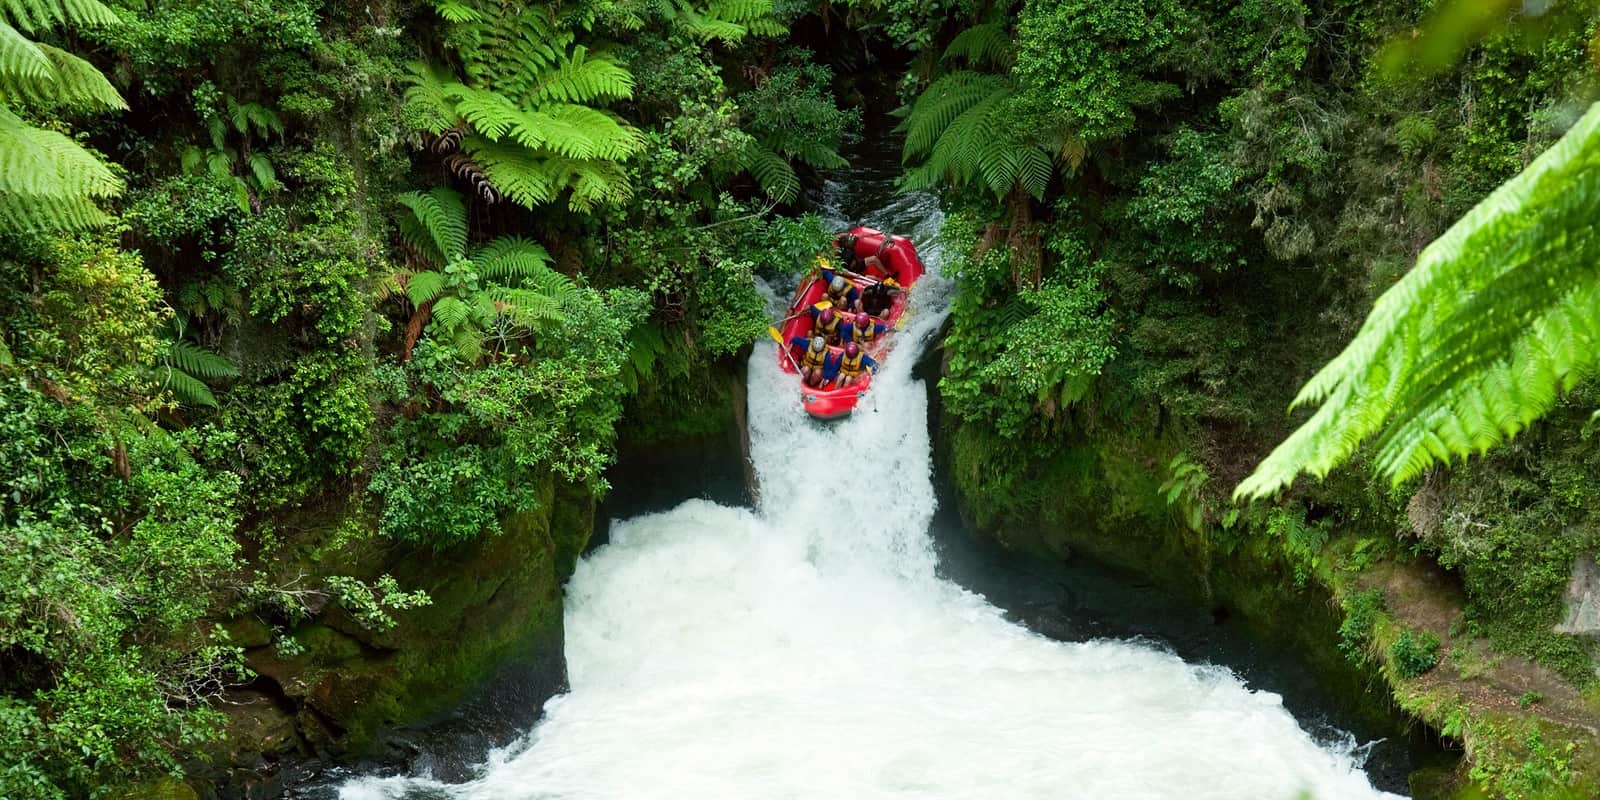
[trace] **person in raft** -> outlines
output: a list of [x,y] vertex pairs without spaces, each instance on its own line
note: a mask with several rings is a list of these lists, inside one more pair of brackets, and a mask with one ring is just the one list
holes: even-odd
[[862,308],[864,312],[876,317],[883,317],[887,315],[892,306],[894,293],[902,291],[896,282],[891,278],[870,286],[862,292]]
[[862,257],[855,252],[859,238],[854,234],[847,233],[840,236],[837,240],[837,253],[839,262],[844,270],[860,272],[863,267]]
[[821,279],[827,288],[827,297],[833,305],[843,311],[860,311],[861,292],[854,284],[843,276],[835,274],[831,268],[823,266],[820,270]]
[[834,310],[830,305],[819,303],[807,309],[813,320],[812,331],[811,335],[823,337],[829,341],[837,341],[840,335],[841,315]]
[[866,312],[856,314],[846,323],[839,332],[840,340],[847,343],[854,342],[864,347],[872,343],[878,335],[884,333],[888,328],[887,324],[875,320]]
[[805,384],[812,387],[821,387],[833,381],[839,372],[844,356],[831,352],[825,339],[819,335],[809,339],[799,336],[791,338],[791,344],[806,348],[799,365]]
[[837,367],[838,385],[841,389],[857,382],[867,373],[875,373],[878,365],[876,361],[865,354],[857,343],[849,342],[845,346]]

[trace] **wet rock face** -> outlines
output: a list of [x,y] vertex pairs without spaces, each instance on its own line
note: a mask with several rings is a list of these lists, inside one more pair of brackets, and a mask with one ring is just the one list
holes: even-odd
[[1564,621],[1555,627],[1555,632],[1600,638],[1600,567],[1593,558],[1583,555],[1575,559],[1566,595],[1566,613]]
[[[245,650],[246,661],[256,678],[231,692],[218,707],[228,716],[228,734],[209,767],[190,771],[203,775],[206,793],[226,797],[283,797],[287,790],[336,764],[361,764],[370,770],[417,761],[439,765],[478,759],[487,748],[503,744],[516,729],[501,730],[474,722],[475,709],[501,698],[494,684],[513,680],[520,689],[514,703],[536,717],[545,700],[566,688],[560,588],[593,528],[594,502],[583,489],[546,484],[538,511],[506,518],[501,531],[441,552],[408,548],[374,538],[362,544],[370,553],[343,553],[338,571],[366,578],[391,573],[403,587],[427,591],[431,605],[393,613],[398,624],[390,630],[367,629],[335,603],[290,631],[296,647],[281,649],[261,621],[246,618],[222,623]],[[452,752],[431,752],[415,743],[437,740]],[[297,566],[312,575],[322,565]],[[506,677],[508,665],[516,665],[516,675]]]

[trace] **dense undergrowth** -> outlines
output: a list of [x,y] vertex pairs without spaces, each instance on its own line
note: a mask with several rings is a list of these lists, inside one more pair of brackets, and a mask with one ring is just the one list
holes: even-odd
[[[431,597],[387,575],[357,575],[339,560],[353,546],[414,548],[420,559],[496,535],[504,520],[555,502],[552,487],[598,495],[619,425],[640,441],[713,434],[733,424],[728,365],[767,325],[752,273],[796,271],[827,238],[801,194],[871,114],[903,104],[908,185],[942,192],[958,285],[941,391],[952,425],[954,468],[968,507],[984,525],[1075,526],[1087,531],[1180,530],[1173,558],[1204,582],[1211,559],[1243,557],[1277,565],[1293,591],[1318,583],[1341,603],[1347,651],[1422,687],[1479,637],[1592,689],[1593,655],[1586,640],[1554,632],[1574,557],[1596,554],[1592,388],[1577,391],[1543,424],[1490,455],[1393,490],[1359,463],[1272,501],[1236,506],[1227,495],[1292,425],[1283,408],[1432,238],[1559,136],[1593,97],[1593,3],[1553,2],[1538,18],[1468,30],[1444,53],[1406,49],[1437,3],[1282,0],[986,3],[589,0],[573,4],[175,0],[21,0],[0,8],[0,454],[0,796],[34,798],[94,795],[184,766],[221,731],[214,700],[248,678],[232,628],[264,631],[249,644],[296,654],[328,613],[381,632]],[[1421,688],[1401,701],[1475,750],[1475,779],[1517,797],[1570,782],[1573,756],[1531,731]],[[1400,564],[1438,564],[1463,592],[1462,622],[1448,631],[1406,630],[1374,582]],[[1421,65],[1397,75],[1375,64],[1410,57]]]

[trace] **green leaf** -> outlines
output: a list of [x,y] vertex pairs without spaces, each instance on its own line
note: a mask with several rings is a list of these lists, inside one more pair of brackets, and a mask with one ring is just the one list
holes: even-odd
[[1381,297],[1353,341],[1302,388],[1294,405],[1318,403],[1322,406],[1235,489],[1235,497],[1264,497],[1289,484],[1300,471],[1320,477],[1350,457],[1365,442],[1376,437],[1375,465],[1396,485],[1435,465],[1485,450],[1517,434],[1552,408],[1560,393],[1600,368],[1600,238],[1592,221],[1600,207],[1600,108],[1597,104],[1551,149],[1479,204],[1422,252],[1413,270]]

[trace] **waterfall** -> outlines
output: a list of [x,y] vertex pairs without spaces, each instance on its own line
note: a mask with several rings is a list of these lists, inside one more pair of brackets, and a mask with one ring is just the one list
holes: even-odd
[[912,236],[932,270],[913,292],[913,311],[859,411],[842,423],[820,424],[803,414],[794,378],[778,371],[773,343],[758,343],[749,367],[750,440],[761,497],[753,510],[693,499],[669,511],[616,522],[609,542],[582,560],[567,590],[566,624],[571,690],[547,703],[544,719],[521,740],[492,754],[471,782],[447,785],[424,776],[354,779],[339,789],[343,800],[447,797],[468,800],[581,800],[975,798],[1271,800],[1393,797],[1373,790],[1359,763],[1358,747],[1318,744],[1270,693],[1250,690],[1227,668],[1191,665],[1149,644],[1122,641],[1058,642],[1013,624],[983,598],[938,577],[927,529],[935,508],[925,390],[910,368],[938,331],[952,285],[939,271],[939,211],[930,197],[912,195],[894,200],[863,221]]

